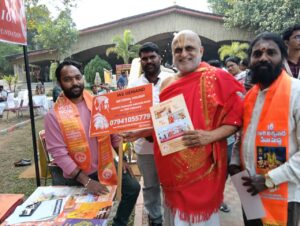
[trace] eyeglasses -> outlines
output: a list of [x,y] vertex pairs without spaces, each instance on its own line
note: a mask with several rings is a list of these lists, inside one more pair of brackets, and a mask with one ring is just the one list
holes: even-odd
[[300,35],[296,35],[292,38],[295,39],[298,41],[300,41]]

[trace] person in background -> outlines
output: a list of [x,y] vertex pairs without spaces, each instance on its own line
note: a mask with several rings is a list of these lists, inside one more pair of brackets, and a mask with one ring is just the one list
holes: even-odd
[[3,118],[3,112],[6,107],[7,93],[7,91],[5,91],[3,85],[0,85],[0,118]]
[[241,71],[244,71],[248,70],[248,64],[249,64],[247,59],[245,58],[244,60],[243,58],[240,62],[239,67]]
[[208,64],[215,67],[220,68],[222,68],[222,65],[220,61],[216,59],[211,60],[207,61]]
[[250,68],[253,73],[251,82],[255,84],[248,92],[244,100],[244,106],[242,136],[239,137],[235,143],[229,169],[231,176],[245,169],[249,172],[249,176],[243,178],[243,184],[251,195],[259,194],[267,214],[265,218],[261,219],[247,220],[244,213],[244,222],[246,226],[280,225],[295,226],[300,226],[300,137],[299,133],[300,125],[300,81],[288,75],[283,68],[283,64],[284,60],[287,56],[287,52],[283,41],[278,34],[266,32],[257,36],[251,44],[249,50]]
[[7,91],[4,90],[4,86],[2,85],[0,85],[0,102],[5,102],[7,98]]
[[108,86],[104,84],[101,84],[99,85],[98,94],[105,94],[110,92],[110,90]]
[[[149,214],[150,226],[158,226],[162,225],[163,219],[162,213],[161,190],[154,159],[153,146],[152,129],[149,134],[146,133],[150,131],[141,131],[125,133],[123,136],[126,141],[135,141],[134,145],[134,149],[137,155],[137,160],[138,166],[143,176],[144,181],[143,192],[145,207]],[[147,42],[142,45],[139,51],[139,56],[141,60],[141,66],[144,73],[138,78],[131,83],[129,88],[153,83],[153,90],[154,104],[159,103],[159,94],[162,82],[169,77],[173,76],[173,73],[166,72],[161,70],[161,58],[159,46],[151,42]]]
[[127,72],[125,73],[126,72],[122,72],[117,82],[117,85],[118,89],[125,89],[128,83]]
[[251,84],[252,76],[252,72],[253,71],[249,70],[248,66],[249,64],[248,59],[242,59],[240,62],[240,68],[241,70],[246,72],[246,76],[244,84],[244,86],[247,92],[253,85],[252,82]]
[[300,24],[296,24],[294,25],[289,27],[283,32],[282,37],[288,49],[288,54],[287,58],[284,62],[284,65],[286,70],[289,74],[295,78],[296,78],[300,79]]
[[[84,90],[84,81],[79,64],[71,61],[64,61],[58,65],[55,73],[57,80],[63,91],[57,100],[53,108],[47,114],[45,118],[45,138],[48,152],[52,155],[54,162],[63,170],[63,177],[53,177],[53,185],[83,186],[90,192],[99,195],[104,194],[108,192],[107,188],[100,181],[98,176],[103,176],[103,167],[100,163],[101,156],[98,156],[102,149],[113,147],[116,149],[119,145],[120,139],[117,135],[112,135],[104,139],[89,136],[89,130],[91,117],[92,95],[88,92]],[[125,160],[122,178],[122,198],[119,204],[117,212],[113,220],[113,226],[126,226],[136,202],[140,189],[140,185],[132,174],[130,167]],[[105,168],[106,176],[113,175],[114,168],[113,163]]]
[[227,145],[226,138],[235,132],[242,123],[242,100],[238,93],[244,91],[243,87],[228,73],[224,70],[213,67],[206,63],[201,61],[203,53],[203,49],[200,38],[194,31],[186,30],[176,33],[172,42],[172,52],[174,64],[180,73],[167,79],[162,84],[160,96],[160,102],[165,101],[182,93],[183,95],[195,130],[183,131],[182,140],[187,149],[162,157],[157,141],[154,142],[154,153],[157,170],[163,191],[166,206],[164,211],[166,224],[172,225],[207,226],[220,226],[218,211],[223,199],[223,193],[225,185],[227,170]]
[[60,86],[58,85],[60,84],[56,84],[53,89],[52,92],[52,96],[54,104],[61,93],[62,91],[62,90]]
[[38,83],[36,86],[35,95],[41,95],[45,94],[45,88],[43,84],[42,83]]
[[98,86],[94,84],[95,85],[92,85],[91,89],[92,91],[93,96],[94,95],[98,95]]
[[243,85],[245,85],[244,84],[246,77],[246,73],[245,71],[241,71],[240,66],[239,68],[240,63],[240,59],[239,58],[234,56],[229,56],[231,57],[226,58],[225,63],[226,68],[230,74],[232,74],[237,81]]
[[[231,153],[233,144],[235,140],[235,136],[234,134],[228,137],[227,138],[227,162],[228,166],[231,158]],[[220,61],[215,59],[216,60],[211,60],[206,63],[210,64],[210,65],[218,68],[222,68],[222,65]],[[220,210],[226,213],[231,211],[227,204],[223,201],[220,207]],[[228,176],[228,173],[227,174]]]

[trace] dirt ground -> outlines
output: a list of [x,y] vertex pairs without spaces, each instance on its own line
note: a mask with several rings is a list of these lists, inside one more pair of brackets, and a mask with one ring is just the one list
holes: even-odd
[[[36,183],[35,179],[20,179],[18,178],[21,172],[22,172],[28,167],[15,167],[13,163],[23,158],[30,159],[32,160],[32,164],[34,164],[32,138],[30,121],[23,126],[12,131],[6,134],[0,134],[0,151],[1,155],[0,162],[0,170],[1,174],[0,181],[0,193],[23,193],[28,197],[36,188]],[[24,112],[22,118],[17,118],[14,113],[10,112],[9,115],[8,122],[6,119],[6,111],[3,117],[0,121],[0,131],[21,123],[25,121],[29,120],[29,112]],[[43,129],[43,119],[41,118],[35,121],[36,131],[37,132]]]

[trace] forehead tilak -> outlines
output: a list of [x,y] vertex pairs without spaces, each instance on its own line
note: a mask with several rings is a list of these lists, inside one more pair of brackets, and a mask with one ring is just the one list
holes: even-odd
[[261,40],[257,42],[253,47],[253,51],[258,51],[256,50],[265,51],[269,49],[279,49],[278,45],[275,42],[271,40]]
[[180,35],[176,37],[174,41],[173,46],[175,48],[183,48],[185,46],[186,42],[186,35]]

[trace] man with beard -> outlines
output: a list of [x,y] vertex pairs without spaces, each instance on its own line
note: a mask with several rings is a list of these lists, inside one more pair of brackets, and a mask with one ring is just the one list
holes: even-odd
[[[229,169],[231,174],[235,174],[243,169],[247,169],[250,175],[242,178],[244,180],[243,185],[247,187],[247,191],[253,195],[260,194],[265,209],[266,215],[263,219],[247,220],[244,214],[244,221],[246,226],[269,225],[279,225],[298,226],[300,222],[300,122],[300,81],[289,76],[283,68],[283,62],[287,55],[284,43],[278,35],[267,32],[257,36],[252,43],[249,49],[250,68],[253,72],[252,83],[255,84],[246,95],[244,102],[244,107],[243,124],[241,146],[238,141],[233,150],[233,155]],[[241,147],[241,156],[239,156],[239,147]]]
[[226,138],[235,132],[242,123],[242,98],[236,93],[244,91],[243,87],[228,73],[221,69],[213,67],[206,63],[201,61],[203,50],[199,36],[194,32],[187,29],[176,34],[172,42],[172,52],[174,64],[179,71],[179,74],[165,80],[160,95],[160,101],[165,101],[178,95],[183,94],[191,120],[195,129],[183,132],[182,141],[186,149],[166,156],[162,156],[156,140],[154,146],[154,154],[158,173],[164,195],[166,207],[164,212],[167,225],[194,226],[220,226],[218,211],[222,201],[227,171],[227,145]]
[[[63,177],[59,178],[53,178],[54,185],[83,186],[90,192],[99,195],[104,194],[108,192],[107,188],[102,184],[104,180],[116,176],[112,158],[112,164],[105,165],[105,171],[103,171],[104,165],[100,165],[104,150],[108,153],[111,151],[110,147],[112,146],[116,149],[119,143],[119,137],[115,135],[99,138],[93,138],[89,136],[89,129],[91,117],[92,96],[86,91],[84,91],[84,82],[80,67],[77,63],[65,61],[60,64],[56,70],[56,78],[63,91],[57,100],[54,106],[45,117],[45,130],[47,150],[53,157],[55,162],[63,171]],[[127,171],[123,173],[122,182],[122,198],[115,217],[113,221],[113,225],[118,226],[126,226],[130,215],[133,209],[140,190],[139,184],[133,176],[128,173],[131,172],[126,163],[124,163]]]
[[[134,149],[137,155],[137,160],[138,166],[143,176],[144,181],[143,192],[144,201],[145,207],[149,214],[150,226],[157,226],[162,225],[162,214],[161,191],[154,160],[153,147],[152,130],[150,131],[140,131],[123,134],[124,139],[130,141],[136,140],[134,144]],[[159,94],[162,82],[167,78],[174,75],[170,73],[161,71],[161,61],[160,50],[158,46],[152,42],[144,43],[139,50],[139,55],[141,62],[141,66],[144,73],[137,79],[130,84],[130,87],[133,87],[153,83],[153,91],[154,103],[159,103]]]

